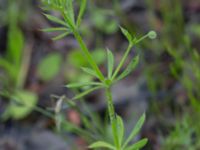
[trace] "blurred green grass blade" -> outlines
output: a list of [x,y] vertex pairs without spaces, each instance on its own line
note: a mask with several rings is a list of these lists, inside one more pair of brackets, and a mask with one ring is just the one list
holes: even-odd
[[11,26],[8,33],[8,40],[7,44],[8,46],[7,57],[9,61],[15,65],[15,67],[19,67],[21,62],[21,60],[24,44],[24,38],[23,34],[19,28],[17,26],[11,25]]

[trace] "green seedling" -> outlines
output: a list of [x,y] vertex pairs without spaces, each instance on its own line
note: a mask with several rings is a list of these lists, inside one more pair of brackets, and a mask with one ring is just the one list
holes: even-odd
[[88,61],[89,67],[82,67],[82,71],[98,79],[96,82],[71,83],[66,86],[69,88],[77,88],[85,86],[90,86],[90,88],[86,90],[72,98],[72,100],[76,100],[80,99],[86,95],[98,89],[104,89],[106,93],[108,111],[112,132],[113,143],[108,143],[105,141],[99,141],[95,142],[88,147],[93,148],[105,148],[119,150],[124,150],[122,149],[131,150],[136,150],[140,149],[147,143],[147,139],[140,140],[134,144],[130,145],[129,144],[133,139],[139,132],[145,120],[145,115],[143,115],[138,122],[128,138],[124,141],[124,127],[122,119],[115,113],[114,106],[112,98],[111,88],[113,84],[129,75],[135,68],[139,61],[139,56],[134,57],[124,71],[121,70],[133,46],[134,46],[146,38],[154,39],[156,37],[156,33],[153,31],[151,31],[147,34],[141,38],[137,38],[131,34],[125,29],[120,27],[122,32],[129,42],[128,46],[121,60],[115,69],[115,61],[114,56],[111,50],[107,50],[107,69],[108,71],[107,76],[104,76],[91,54],[82,38],[80,32],[79,34],[79,29],[81,24],[82,18],[86,8],[87,0],[82,0],[80,3],[80,7],[79,12],[75,16],[74,5],[74,0],[43,0],[43,5],[44,10],[51,10],[59,12],[62,16],[62,19],[48,14],[44,14],[47,18],[53,22],[58,24],[60,27],[44,29],[46,31],[51,31],[51,32],[55,31],[62,30],[62,33],[52,39],[56,40],[60,39],[70,34],[72,34],[80,45],[81,51],[87,61]]

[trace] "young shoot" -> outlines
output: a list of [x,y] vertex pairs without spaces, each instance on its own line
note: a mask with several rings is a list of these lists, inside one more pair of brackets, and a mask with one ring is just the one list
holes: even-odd
[[[83,72],[84,72],[98,79],[98,82],[73,83],[67,85],[68,88],[90,87],[90,88],[72,98],[72,100],[77,100],[90,93],[98,89],[105,89],[108,111],[109,117],[112,130],[113,139],[113,143],[109,143],[105,141],[97,141],[90,145],[89,148],[105,148],[115,150],[138,150],[142,148],[147,142],[146,138],[139,141],[135,143],[130,145],[130,143],[136,136],[140,131],[145,120],[145,115],[144,113],[135,126],[130,134],[127,139],[124,139],[124,124],[122,118],[115,113],[115,111],[112,96],[111,88],[113,84],[124,78],[130,74],[134,70],[140,60],[138,55],[133,58],[123,71],[121,70],[125,63],[130,52],[134,46],[146,38],[152,39],[156,38],[156,32],[152,31],[143,36],[139,38],[135,37],[128,31],[122,27],[120,27],[122,33],[127,39],[129,43],[127,48],[119,63],[115,69],[115,58],[112,52],[107,48],[107,76],[104,75],[99,68],[92,56],[81,35],[79,30],[84,13],[86,9],[87,4],[87,0],[76,1],[72,0],[43,0],[43,6],[44,10],[57,11],[62,17],[62,19],[56,17],[49,14],[44,15],[51,21],[59,25],[57,26],[59,27],[43,29],[43,31],[48,32],[61,32],[61,34],[53,38],[54,40],[58,40],[70,34],[74,36],[78,43],[85,58],[90,66],[89,68],[82,68]],[[79,10],[77,15],[75,15],[74,2],[79,2],[80,6]]]

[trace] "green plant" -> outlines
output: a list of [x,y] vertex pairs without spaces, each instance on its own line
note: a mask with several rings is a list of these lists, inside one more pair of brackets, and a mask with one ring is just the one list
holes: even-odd
[[185,150],[196,150],[200,148],[200,145],[198,141],[200,140],[199,131],[199,124],[193,121],[200,116],[198,115],[200,114],[190,117],[192,115],[188,114],[184,114],[183,117],[179,118],[176,119],[173,126],[174,129],[168,133],[170,134],[168,135],[162,139],[162,144],[161,146],[163,150],[173,149],[180,150],[184,149]]
[[[21,30],[18,25],[21,19],[21,14],[23,14],[21,10],[20,11],[20,6],[21,6],[19,2],[14,0],[9,0],[8,2],[7,15],[5,22],[5,23],[8,27],[7,40],[7,47],[6,51],[4,55],[0,56],[0,68],[2,72],[1,77],[1,84],[2,88],[0,93],[3,98],[5,99],[9,99],[8,105],[5,111],[1,117],[4,119],[11,118],[15,119],[19,119],[23,118],[28,115],[36,104],[37,100],[37,95],[34,93],[30,91],[24,89],[24,85],[26,77],[30,59],[31,52],[31,48],[27,48],[24,51],[25,47],[25,43],[24,36]],[[21,105],[22,103],[30,106],[31,107],[26,107]]]
[[69,84],[66,86],[69,88],[78,88],[82,87],[89,86],[90,88],[72,98],[71,100],[75,100],[79,99],[95,90],[100,89],[104,89],[106,93],[108,112],[111,126],[112,130],[113,140],[114,143],[108,143],[105,141],[98,141],[94,143],[89,146],[91,148],[104,148],[120,150],[125,149],[127,150],[136,149],[136,150],[141,148],[147,143],[147,139],[143,139],[132,145],[128,146],[129,142],[138,134],[145,120],[145,115],[143,115],[138,122],[128,138],[124,141],[124,127],[123,122],[120,116],[116,115],[114,108],[112,97],[111,88],[113,84],[120,80],[124,78],[132,72],[138,63],[139,59],[139,56],[134,57],[124,71],[121,72],[121,68],[122,68],[133,46],[137,44],[148,36],[151,40],[152,39],[156,38],[156,33],[153,31],[151,31],[147,34],[141,38],[137,38],[133,36],[125,29],[121,27],[121,31],[128,40],[129,44],[121,60],[115,70],[115,62],[113,53],[107,48],[107,73],[108,71],[106,78],[100,70],[88,49],[79,32],[79,30],[84,12],[87,4],[87,0],[77,1],[80,2],[80,8],[76,18],[75,16],[73,0],[43,0],[43,10],[50,10],[57,11],[62,15],[63,19],[53,16],[49,14],[44,14],[47,18],[55,23],[59,24],[62,27],[48,28],[43,30],[49,32],[61,31],[63,33],[52,39],[56,40],[60,39],[68,35],[68,34],[72,34],[76,39],[80,46],[82,52],[90,67],[82,67],[83,72],[85,72],[90,75],[98,79],[98,81],[94,82],[81,82]]
[[[200,65],[200,55],[198,50],[192,45],[194,37],[190,35],[196,34],[198,37],[198,26],[193,23],[186,22],[183,16],[184,16],[183,2],[180,0],[170,0],[166,1],[164,0],[160,0],[160,7],[155,9],[155,5],[149,1],[149,13],[150,22],[155,29],[157,25],[160,20],[162,24],[159,29],[160,29],[160,34],[161,40],[150,46],[149,43],[145,44],[153,50],[147,54],[149,58],[149,53],[152,53],[153,61],[147,63],[145,70],[146,70],[147,80],[150,91],[154,93],[153,98],[156,99],[158,95],[157,93],[165,91],[167,95],[162,97],[162,102],[160,97],[155,103],[155,107],[158,111],[156,114],[160,115],[162,110],[159,110],[159,105],[164,103],[164,107],[168,107],[174,115],[180,114],[181,109],[181,117],[184,119],[179,119],[175,118],[176,120],[171,129],[166,137],[163,141],[163,149],[199,149],[198,145],[199,137],[200,135],[198,130],[199,124],[195,122],[199,115],[199,106],[200,93],[198,92],[200,88],[200,71],[198,66]],[[179,101],[179,94],[178,97],[175,89],[179,86],[179,92],[184,93],[182,101]],[[160,11],[162,18],[161,20],[153,13],[158,9]],[[180,109],[173,109],[175,104],[175,108],[180,107]],[[191,27],[195,27],[192,30]],[[162,73],[164,69],[165,73]]]

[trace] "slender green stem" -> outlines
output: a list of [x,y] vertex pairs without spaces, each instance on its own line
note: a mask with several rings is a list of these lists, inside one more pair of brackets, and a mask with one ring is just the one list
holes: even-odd
[[135,44],[139,43],[140,42],[149,36],[148,33],[142,37],[135,42]]
[[133,45],[131,44],[130,43],[127,49],[120,62],[112,77],[112,80],[116,77],[124,63],[127,58],[130,51]]
[[91,66],[97,73],[99,78],[102,82],[104,81],[104,77],[102,73],[98,67],[96,63],[92,57],[87,47],[83,41],[83,40],[80,35],[77,31],[74,31],[74,35],[80,46],[82,50],[85,55],[85,56],[87,59],[87,60]]
[[112,95],[110,87],[106,88],[106,91],[107,103],[109,116],[111,123],[113,122],[115,115],[114,105],[113,104]]
[[106,90],[107,104],[109,116],[112,128],[112,132],[114,141],[115,144],[117,149],[115,150],[120,150],[119,138],[117,134],[118,130],[117,132],[117,124],[116,120],[117,121],[115,116],[115,112],[113,102],[111,88],[109,87],[107,87]]
[[104,81],[104,77],[102,73],[94,60],[91,55],[85,43],[80,35],[76,26],[71,21],[64,11],[61,12],[65,20],[69,25],[73,33],[81,48],[88,62],[91,66],[97,73],[99,78],[103,83]]

